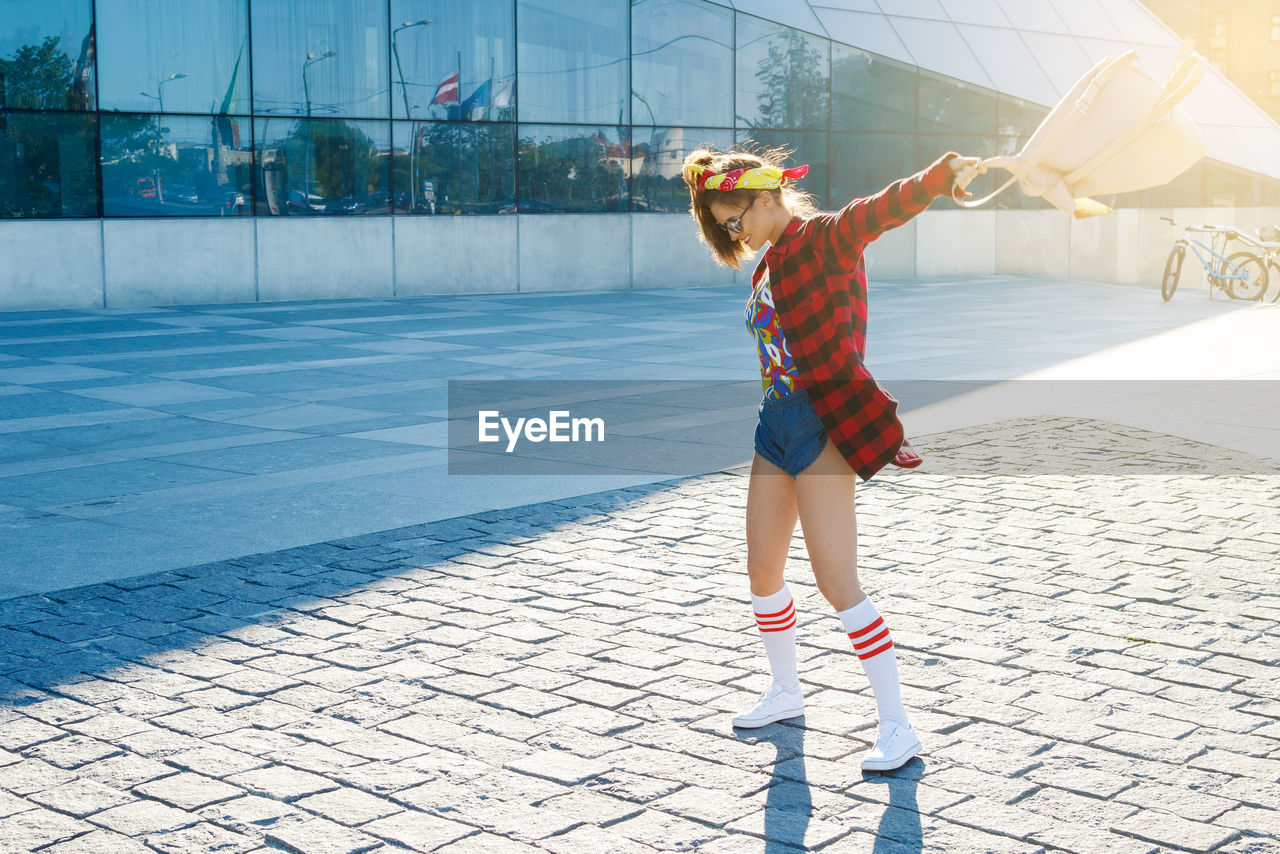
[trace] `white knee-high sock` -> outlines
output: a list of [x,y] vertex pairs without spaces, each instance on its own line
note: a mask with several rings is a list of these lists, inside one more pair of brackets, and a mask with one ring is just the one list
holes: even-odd
[[888,627],[870,599],[866,598],[851,608],[837,612],[871,684],[881,723],[893,721],[909,726],[905,708],[901,699],[901,689],[895,650]]
[[796,635],[796,617],[792,597],[785,582],[780,590],[768,596],[751,595],[754,614],[768,657],[774,682],[778,683],[790,689],[798,689],[798,683],[795,639]]

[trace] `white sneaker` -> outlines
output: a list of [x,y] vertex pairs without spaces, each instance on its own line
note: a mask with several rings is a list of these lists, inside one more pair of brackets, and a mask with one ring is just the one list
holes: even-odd
[[775,681],[763,694],[752,708],[736,716],[733,720],[733,726],[741,728],[757,728],[781,720],[800,716],[804,714],[804,704],[802,691],[798,684],[789,690]]
[[887,771],[899,768],[904,765],[921,750],[922,746],[913,727],[909,724],[904,725],[891,721],[881,725],[878,739],[875,745],[864,757],[861,764],[863,770]]

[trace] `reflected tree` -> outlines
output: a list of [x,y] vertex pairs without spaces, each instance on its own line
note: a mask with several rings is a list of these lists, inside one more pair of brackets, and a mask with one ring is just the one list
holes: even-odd
[[27,44],[17,48],[10,59],[0,59],[0,79],[3,83],[3,102],[0,106],[23,109],[61,109],[84,110],[90,105],[84,87],[76,86],[76,77],[72,61],[66,52],[59,47],[61,39],[56,36],[47,36],[40,45]]
[[533,137],[520,138],[518,149],[520,206],[522,210],[609,211],[626,209],[626,174],[620,161],[631,156],[624,145],[609,142],[601,131],[593,135],[539,141]]
[[828,81],[823,71],[823,56],[805,35],[795,30],[788,30],[784,38],[770,39],[768,55],[758,61],[755,75],[761,87],[761,93],[757,96],[759,120],[751,126],[779,128],[826,127]]
[[375,143],[363,130],[342,120],[296,122],[277,155],[277,166],[285,171],[289,188],[300,188],[323,199],[350,197],[360,202],[385,182],[379,180],[378,170],[382,166]]

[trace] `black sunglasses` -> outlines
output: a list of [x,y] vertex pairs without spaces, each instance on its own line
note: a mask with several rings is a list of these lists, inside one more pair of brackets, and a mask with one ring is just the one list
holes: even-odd
[[742,218],[754,205],[759,196],[757,195],[747,207],[735,217],[717,223],[724,231],[730,234],[740,234],[743,230],[741,223]]

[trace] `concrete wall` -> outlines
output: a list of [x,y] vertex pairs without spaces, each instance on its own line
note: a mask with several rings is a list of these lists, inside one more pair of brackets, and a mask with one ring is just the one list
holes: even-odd
[[[750,270],[738,272],[715,266],[686,214],[543,214],[471,217],[311,217],[0,222],[0,310],[49,309],[400,296],[473,292],[588,290],[745,284]],[[866,257],[872,278],[1026,275],[1145,285],[1156,289],[1176,231],[1158,218],[1165,214],[1190,223],[1229,224],[1249,234],[1263,224],[1280,224],[1280,208],[1183,208],[1118,211],[1108,216],[1075,221],[1057,211],[930,211],[872,243]],[[1199,264],[1187,263],[1180,288],[1205,288]]]

